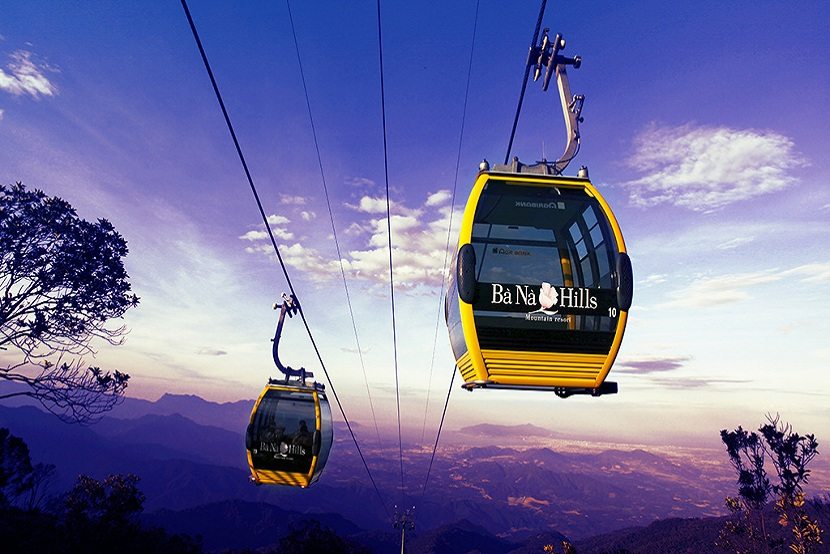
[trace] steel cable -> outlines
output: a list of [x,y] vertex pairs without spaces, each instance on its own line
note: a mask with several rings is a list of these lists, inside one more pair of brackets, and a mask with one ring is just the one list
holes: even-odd
[[380,75],[381,108],[382,116],[384,167],[386,202],[389,262],[391,311],[393,342],[393,359],[394,363],[398,434],[399,442],[400,475],[401,481],[401,496],[404,496],[404,478],[402,444],[399,380],[397,349],[396,322],[394,288],[393,258],[391,228],[391,208],[389,190],[387,129],[386,120],[382,34],[381,15],[381,1],[377,0],[377,20]]
[[[296,293],[272,231],[240,145],[235,132],[205,51],[186,1],[180,0],[209,78],[226,123],[258,208],[268,233],[287,283],[293,297],[297,299]],[[391,516],[364,456],[360,448],[356,437],[321,356],[320,352],[307,321],[302,305],[298,299],[298,310],[311,343],[328,382],[333,396],[342,415],[361,459],[376,493],[387,515]]]
[[[525,72],[514,118],[504,163],[508,164],[520,114],[526,89],[531,66],[528,59],[526,65]],[[541,5],[531,44],[529,54],[536,47],[539,33],[541,26],[545,10],[547,0],[541,0]]]
[[425,493],[433,465],[437,448],[445,419],[446,414],[451,393],[453,389],[453,385],[456,373],[454,366],[452,375],[441,418],[436,436],[430,461],[422,490],[422,498]]
[[324,170],[313,116],[298,42],[293,17],[290,6],[290,0],[286,0],[287,7],[297,58],[311,129],[327,208],[331,224],[331,228],[336,250],[349,313],[353,329],[357,351],[363,375],[379,448],[382,446],[373,402],[369,386],[353,310],[349,289],[347,284],[341,251],[337,234]]
[[427,397],[425,405],[421,439],[423,443],[430,397],[431,386],[437,343],[437,339],[441,316],[446,279],[446,275],[456,194],[464,132],[471,75],[472,68],[480,0],[477,0],[476,5],[469,60],[458,145],[454,179],[451,197],[449,219],[445,249],[445,253],[441,275],[442,277],[441,290],[439,294],[438,309],[435,328],[427,391]]

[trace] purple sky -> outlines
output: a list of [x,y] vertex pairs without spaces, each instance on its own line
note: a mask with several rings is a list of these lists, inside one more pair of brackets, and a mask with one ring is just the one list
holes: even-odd
[[[568,39],[567,54],[583,56],[583,68],[569,71],[573,92],[586,94],[583,147],[570,172],[584,165],[616,211],[634,264],[635,298],[625,339],[611,378],[621,386],[617,397],[559,399],[547,394],[456,390],[450,400],[449,427],[481,422],[532,423],[580,436],[646,440],[716,440],[718,428],[758,425],[766,412],[778,412],[801,431],[829,438],[830,276],[828,161],[830,71],[827,3],[654,3],[550,3],[545,24]],[[132,333],[124,347],[101,349],[95,362],[131,373],[130,395],[154,399],[164,392],[194,393],[219,401],[254,397],[273,370],[269,344],[275,317],[269,306],[286,290],[179,2],[64,4],[8,1],[0,27],[0,167],[5,182],[19,181],[70,201],[84,218],[108,217],[129,242],[128,269],[142,304],[125,317]],[[401,386],[405,432],[419,437],[429,393],[428,436],[436,424],[454,365],[442,321],[434,338],[476,2],[440,2],[387,2],[383,4],[385,76]],[[305,311],[349,416],[371,426],[367,390],[345,299],[285,3],[192,1],[190,6]],[[374,2],[294,2],[291,7],[371,394],[381,428],[391,424],[395,412],[391,341],[376,14]],[[503,159],[538,2],[481,2],[455,204],[458,215],[482,158]],[[513,152],[526,161],[559,155],[564,134],[555,90],[543,95],[531,84]],[[316,370],[317,362],[298,323],[285,328],[284,361]]]

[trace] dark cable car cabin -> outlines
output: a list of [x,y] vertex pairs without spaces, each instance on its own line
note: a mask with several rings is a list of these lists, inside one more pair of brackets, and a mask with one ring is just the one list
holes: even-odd
[[252,411],[246,435],[247,456],[252,480],[258,484],[271,484],[307,487],[318,480],[327,460],[332,445],[333,437],[330,408],[324,391],[316,387],[297,384],[287,384],[271,381],[261,393]]
[[323,386],[315,382],[308,384],[306,379],[314,376],[303,368],[295,369],[282,365],[278,356],[278,346],[286,312],[290,317],[299,310],[296,299],[283,294],[283,304],[279,305],[281,311],[272,349],[273,357],[278,369],[287,376],[284,380],[270,379],[253,407],[246,433],[247,458],[252,481],[257,484],[287,485],[305,488],[317,481],[326,464],[333,442],[333,430],[331,410]]
[[[557,175],[487,171],[484,163],[466,206],[446,299],[445,312],[453,352],[466,389],[485,388],[549,389],[564,397],[580,393],[599,395],[617,392],[617,384],[605,381],[621,344],[632,296],[632,272],[621,231],[611,209],[587,177],[565,177]],[[548,163],[523,169],[548,173]],[[512,167],[521,171],[521,164],[516,161]]]

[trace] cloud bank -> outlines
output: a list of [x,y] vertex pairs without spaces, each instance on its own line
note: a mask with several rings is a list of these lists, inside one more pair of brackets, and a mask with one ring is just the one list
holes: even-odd
[[666,308],[697,308],[712,307],[744,301],[752,297],[750,292],[758,286],[783,280],[790,279],[806,283],[821,284],[830,282],[830,263],[811,263],[784,270],[765,270],[744,273],[728,274],[712,277],[703,277],[693,282],[685,288],[669,293],[670,300],[658,306]]
[[11,60],[7,65],[5,70],[0,67],[0,89],[15,96],[28,95],[37,100],[40,96],[54,96],[57,92],[57,88],[43,73],[51,69],[45,64],[36,64],[32,59],[33,53],[23,50],[17,50],[9,56]]
[[783,190],[797,181],[790,170],[805,165],[804,159],[795,152],[792,140],[778,133],[723,127],[683,125],[678,127],[651,125],[635,139],[635,151],[628,164],[643,174],[640,178],[624,183],[634,204],[641,207],[669,204],[700,212],[712,211],[736,202]]
[[[462,212],[449,206],[450,191],[440,190],[427,195],[420,207],[412,208],[398,202],[391,203],[391,221],[387,222],[385,198],[364,196],[355,204],[346,204],[356,215],[340,235],[348,238],[352,248],[340,247],[344,250],[342,264],[347,277],[375,284],[388,284],[389,278],[388,224],[392,230],[392,253],[395,283],[398,287],[411,289],[420,286],[439,286],[442,281],[448,229],[452,218],[452,235],[457,234]],[[307,241],[292,243],[293,234],[283,228],[276,235],[284,241],[280,246],[280,252],[287,265],[304,272],[307,277],[317,282],[326,282],[341,278],[340,261],[320,252],[320,247]],[[273,255],[272,247],[264,240],[266,236],[262,229],[255,229],[239,237],[249,243],[245,251]],[[304,222],[314,219],[303,216]]]

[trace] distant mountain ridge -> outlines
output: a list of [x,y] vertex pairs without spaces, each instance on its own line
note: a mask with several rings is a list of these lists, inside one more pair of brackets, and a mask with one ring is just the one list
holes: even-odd
[[[147,415],[169,415],[180,414],[198,424],[222,428],[234,432],[247,425],[255,399],[246,399],[223,403],[210,401],[193,394],[183,394],[165,393],[158,400],[154,401],[127,396],[122,398],[117,405],[103,416],[121,419],[134,419]],[[5,399],[0,406],[13,407],[32,406],[42,410],[42,406],[36,400],[23,396]],[[24,385],[4,381],[0,381],[0,395],[26,390]]]
[[201,425],[217,427],[235,432],[246,427],[254,403],[254,399],[220,403],[209,401],[193,394],[176,394],[166,393],[155,401],[132,398],[126,398],[107,415],[114,418],[125,419],[133,419],[147,415],[170,415],[179,414],[185,416],[192,421]]
[[164,447],[176,453],[174,457],[244,469],[246,465],[243,436],[238,429],[234,432],[215,426],[201,425],[177,412],[170,415],[147,414],[134,419],[117,419],[110,417],[102,418],[94,427],[95,432],[114,443],[143,445],[149,448]]
[[[27,405],[15,408],[0,406],[0,424],[28,441],[34,461],[54,463],[60,475],[55,487],[66,490],[81,472],[100,478],[114,472],[139,474],[148,510],[194,510],[203,505],[234,501],[267,503],[309,515],[336,513],[364,530],[388,530],[388,518],[347,433],[338,424],[335,447],[320,482],[307,490],[253,486],[249,483],[243,436],[248,419],[249,402],[213,403],[192,395],[164,395],[158,402],[130,399],[92,426],[65,425],[50,415]],[[439,448],[426,493],[421,497],[420,472],[427,466],[429,453],[418,445],[403,445],[409,494],[418,495],[418,525],[423,532],[466,519],[508,542],[522,545],[544,528],[577,538],[626,527],[647,525],[656,519],[672,516],[692,517],[722,513],[723,498],[735,477],[711,475],[692,463],[681,464],[646,450],[607,450],[599,453],[561,452],[548,447],[466,446],[449,442]],[[370,440],[360,445],[386,502],[400,479],[397,459]],[[540,436],[548,431],[534,426],[502,426],[485,424],[467,428],[470,433],[514,437],[519,429]],[[545,444],[544,438],[526,444]],[[489,444],[476,438],[475,444]]]

